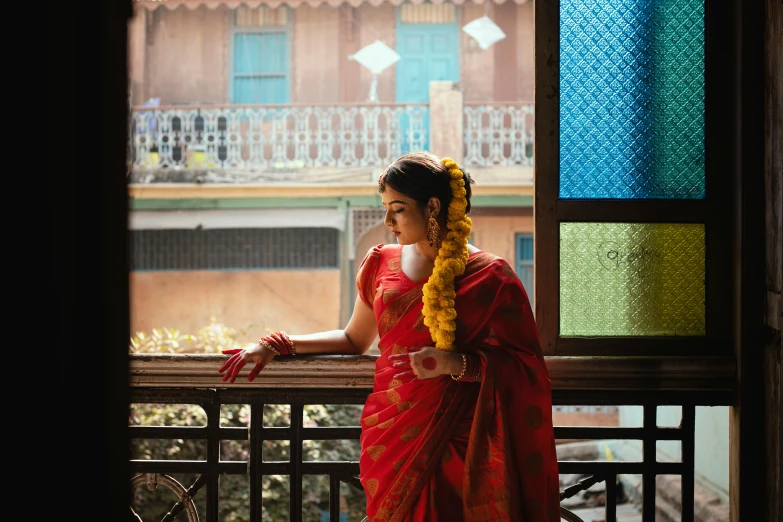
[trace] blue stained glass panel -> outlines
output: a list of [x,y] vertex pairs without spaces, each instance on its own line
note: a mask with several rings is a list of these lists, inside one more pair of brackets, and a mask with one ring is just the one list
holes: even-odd
[[704,163],[704,0],[560,0],[560,198],[618,199],[653,198],[699,199],[705,196]]

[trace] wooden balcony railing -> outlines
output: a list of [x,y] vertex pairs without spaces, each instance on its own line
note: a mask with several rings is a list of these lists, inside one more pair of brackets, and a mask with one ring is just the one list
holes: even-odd
[[[247,365],[232,384],[222,382],[217,370],[226,357],[218,355],[158,355],[132,354],[130,361],[131,402],[137,404],[199,405],[207,413],[205,426],[131,426],[131,439],[173,440],[198,439],[206,442],[206,457],[201,460],[132,460],[133,485],[163,485],[175,491],[177,499],[162,520],[172,520],[179,512],[186,511],[190,520],[200,520],[193,498],[203,497],[207,522],[219,521],[219,477],[230,475],[249,475],[249,511],[251,520],[260,520],[263,504],[262,477],[266,475],[287,475],[290,481],[289,520],[301,522],[303,501],[302,478],[306,475],[329,476],[329,520],[339,521],[340,484],[346,483],[359,488],[357,461],[322,462],[303,459],[303,442],[314,440],[358,440],[361,431],[358,426],[308,427],[303,424],[303,406],[315,404],[362,404],[372,387],[376,356],[306,356],[273,361],[252,384],[247,382]],[[559,405],[634,405],[643,407],[643,424],[639,427],[593,427],[555,426],[557,440],[641,440],[643,445],[642,461],[560,460],[560,474],[588,474],[593,477],[583,487],[598,482],[606,483],[606,522],[616,522],[615,490],[619,474],[641,475],[643,482],[642,522],[655,521],[655,482],[658,475],[680,475],[682,487],[682,521],[694,520],[694,445],[695,407],[733,404],[736,368],[731,358],[644,357],[549,357],[547,361],[553,386],[553,402]],[[221,426],[221,405],[250,405],[248,427]],[[264,406],[283,403],[290,407],[290,426],[281,427],[263,426]],[[682,405],[682,423],[675,427],[659,427],[655,419],[658,405]],[[271,440],[288,441],[290,458],[286,461],[268,461],[262,458],[262,445]],[[248,441],[248,461],[221,460],[222,441]],[[659,441],[680,441],[681,462],[657,462],[655,444]],[[170,477],[171,473],[190,473],[198,477],[185,486]]]

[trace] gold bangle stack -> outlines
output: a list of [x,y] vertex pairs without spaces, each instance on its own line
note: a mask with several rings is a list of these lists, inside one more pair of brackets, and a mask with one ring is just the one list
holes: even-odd
[[473,354],[469,355],[462,353],[463,363],[462,369],[459,375],[451,375],[452,379],[456,381],[467,382],[474,382],[480,379],[482,372],[480,360],[479,360],[477,355]]
[[463,380],[466,374],[467,370],[467,358],[466,354],[463,353],[461,354],[462,358],[462,368],[460,374],[456,376],[452,374],[451,377],[453,380],[458,381]]
[[271,351],[276,355],[280,356],[280,352],[273,346],[267,341],[263,339],[260,339],[258,343],[263,347]]
[[261,346],[270,350],[277,355],[296,355],[296,348],[294,343],[286,333],[282,331],[278,331],[261,338],[258,342]]

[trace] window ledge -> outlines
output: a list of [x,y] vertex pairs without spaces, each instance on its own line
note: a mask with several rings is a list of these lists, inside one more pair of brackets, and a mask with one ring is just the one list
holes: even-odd
[[[246,378],[252,366],[246,364],[233,384],[223,382],[217,371],[226,360],[225,355],[199,354],[130,354],[130,387],[240,388],[372,388],[377,356],[370,355],[356,356],[331,355],[327,356],[301,356],[273,360],[251,384]],[[555,395],[591,392],[610,395],[628,391],[651,393],[671,393],[676,397],[690,393],[712,395],[714,404],[728,404],[733,398],[736,385],[736,368],[734,359],[726,357],[546,357]]]

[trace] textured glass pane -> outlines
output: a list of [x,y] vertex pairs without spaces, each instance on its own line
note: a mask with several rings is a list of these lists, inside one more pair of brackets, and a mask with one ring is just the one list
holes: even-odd
[[572,223],[560,223],[560,336],[602,336],[705,335],[705,247],[704,226],[699,224]]
[[560,198],[704,198],[704,0],[560,0]]

